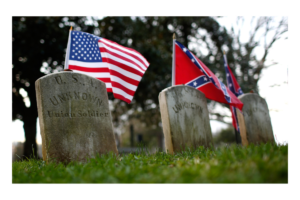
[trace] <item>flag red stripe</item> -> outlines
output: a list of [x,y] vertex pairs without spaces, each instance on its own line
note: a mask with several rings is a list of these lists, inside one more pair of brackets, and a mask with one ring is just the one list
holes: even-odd
[[87,72],[98,72],[109,73],[109,69],[108,67],[106,68],[92,68],[79,66],[73,65],[69,65],[69,69],[73,70],[77,70]]
[[[100,40],[100,42],[104,43],[107,46],[111,48],[126,54],[131,57],[135,58],[136,60],[140,61],[141,64],[146,68],[147,68],[149,64],[147,61],[147,66],[144,62],[144,61],[137,56],[133,54],[128,52],[116,47],[111,45],[104,40]],[[118,46],[120,46],[120,47],[128,50],[129,51],[133,51],[139,55],[142,56],[140,53],[132,49],[121,46],[116,43],[115,43],[111,41],[109,42],[111,42]],[[143,71],[145,71],[144,68]]]
[[[123,56],[116,53],[108,50],[108,49],[101,47],[100,48],[101,53],[107,53],[118,58],[123,60],[132,64],[144,72],[145,72],[145,68],[144,70],[139,64],[128,58],[124,57]],[[131,67],[130,65],[129,67]]]
[[111,82],[110,78],[98,78],[96,79],[100,80],[105,83],[111,83]]
[[112,87],[121,89],[122,90],[126,93],[132,96],[134,96],[135,91],[133,91],[122,85],[117,82],[113,82],[112,80],[111,85],[112,83]]
[[122,100],[128,103],[128,104],[132,101],[128,99],[121,95],[114,93],[114,97],[118,99]]
[[127,82],[128,83],[132,84],[133,85],[138,86],[139,82],[140,81],[137,81],[121,74],[118,72],[114,70],[110,70],[110,74],[116,76],[121,79]]
[[111,63],[110,64],[118,66],[118,67],[123,69],[127,71],[135,74],[141,76],[143,76],[143,73],[125,64],[121,63],[118,62],[114,60],[109,58],[104,57],[102,58],[103,62]]

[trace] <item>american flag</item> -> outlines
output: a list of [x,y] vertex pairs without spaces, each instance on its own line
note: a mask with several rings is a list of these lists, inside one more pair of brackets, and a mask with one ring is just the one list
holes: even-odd
[[132,49],[125,47],[106,39],[88,33],[77,31],[70,31],[70,33],[67,51],[67,57],[65,67],[73,71],[91,76],[100,80],[106,84],[107,92],[113,92],[114,97],[122,100],[128,103],[132,101],[135,92],[142,77],[149,65],[148,61],[138,52]]
[[[227,84],[229,88],[230,91],[237,97],[243,94],[243,93],[238,83],[230,69],[228,65],[227,60],[225,53],[224,54],[224,65],[226,73]],[[232,122],[235,129],[239,132],[240,132],[239,127],[236,111],[236,109],[234,106],[230,106],[230,108],[232,115]]]

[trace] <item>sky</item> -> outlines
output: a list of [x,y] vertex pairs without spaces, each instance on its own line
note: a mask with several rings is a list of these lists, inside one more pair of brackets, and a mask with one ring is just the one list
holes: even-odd
[[[272,126],[274,135],[277,143],[288,143],[288,136],[285,130],[285,124],[288,119],[287,115],[288,109],[288,99],[286,94],[288,91],[288,84],[284,84],[284,82],[288,82],[288,76],[287,71],[289,67],[286,61],[288,58],[288,51],[282,51],[288,48],[288,39],[284,39],[285,37],[277,41],[271,49],[266,62],[275,60],[278,64],[271,67],[262,71],[262,76],[258,83],[260,89],[259,92],[261,96],[266,100],[269,108]],[[221,17],[223,18],[218,18],[218,22],[223,26],[230,30],[232,26],[236,29],[238,28],[242,28],[241,37],[242,41],[247,42],[248,38],[248,33],[251,28],[250,25],[250,21],[252,17],[245,17],[245,21],[242,27],[236,25],[236,17]],[[13,129],[12,141],[15,142],[19,141],[24,143],[23,121],[17,120],[13,122],[12,130]],[[227,127],[229,125],[213,120],[210,121],[213,134]],[[37,142],[41,145],[41,139],[40,132],[39,123],[37,123]],[[261,55],[261,53],[258,49],[257,56]],[[232,114],[227,110],[229,116]]]

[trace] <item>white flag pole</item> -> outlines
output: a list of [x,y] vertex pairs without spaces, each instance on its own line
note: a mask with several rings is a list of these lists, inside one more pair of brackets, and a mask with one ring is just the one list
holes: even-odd
[[69,66],[69,59],[70,45],[71,34],[72,30],[72,25],[69,32],[69,34],[68,41],[66,53],[65,62],[64,71],[69,71],[69,68],[68,70]]
[[172,86],[176,85],[175,84],[175,45],[176,37],[174,32],[173,37],[173,49],[172,64]]

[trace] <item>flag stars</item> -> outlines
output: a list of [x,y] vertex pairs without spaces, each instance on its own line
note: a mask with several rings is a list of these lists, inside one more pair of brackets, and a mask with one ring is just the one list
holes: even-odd
[[183,48],[183,51],[186,52],[188,50],[185,48]]
[[190,60],[193,62],[195,62],[195,60],[193,59]]
[[196,81],[192,84],[195,86],[197,86],[197,82]]

